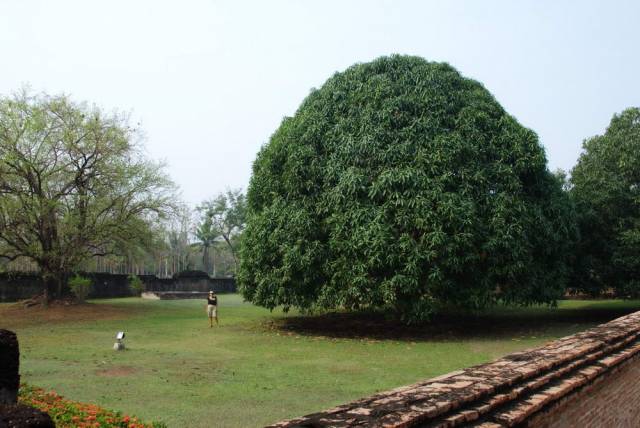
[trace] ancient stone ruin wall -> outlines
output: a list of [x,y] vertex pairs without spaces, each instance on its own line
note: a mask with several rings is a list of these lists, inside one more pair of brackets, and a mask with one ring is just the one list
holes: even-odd
[[554,341],[538,348],[512,354],[495,361],[375,395],[324,411],[296,419],[275,423],[272,427],[370,426],[383,427],[450,427],[461,426],[491,428],[520,426],[543,427],[640,427],[640,311],[583,332]]
[[23,299],[26,299],[42,292],[43,286],[40,276],[32,273],[12,272],[0,272],[0,302],[11,302]]
[[[154,275],[139,275],[147,291],[206,291],[213,290],[219,293],[236,292],[235,278],[181,278],[159,278]],[[44,286],[41,277],[35,273],[27,273],[12,272],[8,273],[0,273],[0,302],[12,302],[27,299],[42,292]],[[92,280],[92,290],[88,298],[114,298],[131,296],[132,292],[129,287],[128,275],[124,274],[96,273],[80,273]]]

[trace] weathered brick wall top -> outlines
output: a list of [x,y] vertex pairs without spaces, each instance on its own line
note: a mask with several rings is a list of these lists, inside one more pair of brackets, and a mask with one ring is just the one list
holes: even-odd
[[640,311],[583,332],[557,340],[538,348],[511,354],[493,362],[473,367],[414,384],[378,394],[321,412],[295,419],[276,423],[270,427],[320,427],[324,426],[347,427],[363,426],[408,427],[418,426],[439,427],[470,426],[488,428],[508,427],[524,424],[541,410],[546,409],[569,396],[580,388],[595,381],[623,364],[640,359]]

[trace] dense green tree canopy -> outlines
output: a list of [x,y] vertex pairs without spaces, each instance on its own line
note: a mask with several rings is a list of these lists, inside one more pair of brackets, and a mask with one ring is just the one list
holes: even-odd
[[640,108],[629,108],[613,118],[604,135],[596,136],[585,141],[582,154],[572,173],[572,195],[576,203],[581,237],[578,247],[573,285],[580,289],[595,293],[611,287],[624,296],[640,296]]
[[545,155],[536,135],[508,115],[480,83],[463,77],[449,64],[429,62],[417,57],[393,56],[354,66],[333,76],[318,90],[313,90],[292,118],[286,118],[256,158],[248,194],[248,221],[243,240],[239,279],[244,295],[254,303],[271,308],[279,305],[307,308],[349,308],[378,307],[395,309],[407,320],[424,319],[440,305],[451,304],[479,308],[500,299],[520,303],[552,302],[562,293],[566,272],[563,254],[572,232],[567,216],[569,207],[558,180],[547,171]]

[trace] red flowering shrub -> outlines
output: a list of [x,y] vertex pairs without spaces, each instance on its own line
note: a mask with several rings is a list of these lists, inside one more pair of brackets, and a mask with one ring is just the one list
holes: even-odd
[[72,401],[63,398],[54,391],[46,391],[40,388],[22,384],[19,391],[19,402],[39,409],[48,413],[58,428],[87,428],[91,427],[112,428],[166,428],[165,424],[157,422],[149,423],[140,422],[137,418],[104,409],[96,405]]

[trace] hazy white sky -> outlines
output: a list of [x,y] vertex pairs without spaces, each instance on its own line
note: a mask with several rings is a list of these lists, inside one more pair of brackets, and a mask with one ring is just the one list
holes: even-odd
[[640,104],[640,29],[640,1],[374,1],[321,0],[311,1],[141,1],[58,1],[0,0],[0,93],[6,95],[27,83],[36,91],[70,94],[75,100],[93,102],[104,108],[130,111],[135,122],[142,121],[149,157],[165,160],[186,201],[193,205],[227,188],[247,187],[255,154],[277,128],[283,116],[292,115],[312,87],[319,87],[330,75],[353,64],[393,53],[418,55],[430,60],[449,62],[464,75],[481,81],[500,103],[523,124],[536,131],[546,149],[550,168],[570,169],[578,157],[583,138],[603,132],[615,112]]

